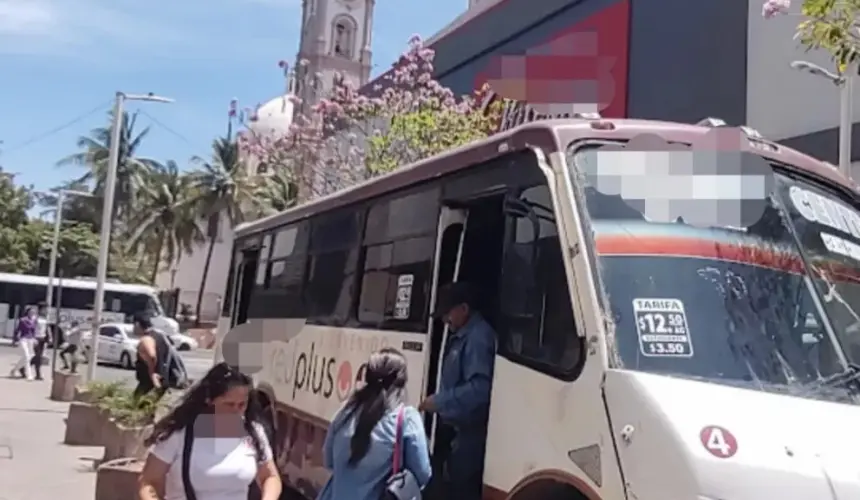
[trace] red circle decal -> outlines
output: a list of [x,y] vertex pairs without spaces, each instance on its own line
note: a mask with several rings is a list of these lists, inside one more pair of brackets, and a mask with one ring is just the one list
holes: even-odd
[[711,454],[718,458],[730,458],[735,455],[738,449],[738,444],[736,438],[731,432],[724,428],[719,426],[707,426],[702,429],[700,433],[700,440],[705,449]]
[[342,401],[347,398],[352,387],[353,378],[351,365],[348,361],[344,361],[339,366],[337,374],[337,393],[340,400]]

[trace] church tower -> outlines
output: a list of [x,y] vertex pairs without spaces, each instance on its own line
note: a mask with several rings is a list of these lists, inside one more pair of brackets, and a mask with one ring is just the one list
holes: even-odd
[[[371,61],[372,23],[375,0],[303,0],[302,28],[297,61],[307,60],[306,66],[296,65],[297,79],[297,94],[306,103],[312,103],[332,88],[335,76],[339,73],[358,87],[370,81]],[[322,87],[314,89],[305,88],[314,80],[314,74],[319,77],[317,84]]]

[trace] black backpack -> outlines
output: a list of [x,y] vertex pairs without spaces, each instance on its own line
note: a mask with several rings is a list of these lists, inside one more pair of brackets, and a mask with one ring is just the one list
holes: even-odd
[[185,389],[189,384],[188,374],[183,360],[167,337],[164,333],[156,330],[149,331],[157,345],[158,367],[158,372],[161,377],[165,387],[173,389]]

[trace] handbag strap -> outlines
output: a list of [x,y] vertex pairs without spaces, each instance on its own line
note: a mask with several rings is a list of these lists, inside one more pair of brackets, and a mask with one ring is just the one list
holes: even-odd
[[192,421],[185,429],[185,431],[182,458],[182,481],[186,500],[197,500],[190,478],[190,464],[192,453],[194,437],[194,422]]
[[[401,405],[397,415],[396,426],[396,432],[393,456],[393,474],[398,474],[401,469],[401,460],[403,456],[403,452],[401,448],[403,429],[404,412],[405,408]],[[188,499],[192,500],[196,499]]]

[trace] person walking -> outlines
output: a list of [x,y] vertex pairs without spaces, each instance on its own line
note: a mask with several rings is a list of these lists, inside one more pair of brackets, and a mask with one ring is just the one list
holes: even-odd
[[216,365],[191,389],[171,412],[155,424],[146,444],[151,447],[138,482],[138,500],[246,500],[251,482],[256,482],[260,488],[262,500],[277,500],[282,491],[282,483],[273,459],[271,446],[260,421],[260,410],[252,393],[253,385],[252,379],[234,367],[222,362]]
[[83,332],[79,322],[77,320],[73,320],[70,325],[70,329],[65,336],[66,343],[63,349],[59,354],[64,369],[69,370],[70,368],[71,373],[76,373],[78,361],[78,353],[82,339]]
[[432,473],[423,420],[416,408],[404,404],[407,376],[407,364],[402,354],[394,349],[387,348],[371,355],[366,368],[366,384],[352,394],[344,407],[334,415],[323,444],[324,466],[333,473],[316,500],[379,500],[386,491],[388,480],[402,470],[408,471],[421,489],[428,484]]
[[51,338],[49,334],[49,328],[48,321],[45,315],[45,310],[44,306],[40,306],[37,310],[36,319],[35,318],[36,326],[34,340],[33,356],[31,362],[34,369],[36,380],[42,380],[41,368],[43,363],[45,348]]
[[137,350],[137,360],[135,364],[135,373],[137,384],[134,394],[136,398],[155,392],[159,400],[169,388],[182,388],[187,381],[187,372],[181,358],[165,334],[155,329],[149,316],[143,312],[134,317],[134,333],[140,340]]
[[37,310],[33,307],[29,307],[24,316],[20,318],[15,330],[14,338],[21,352],[21,356],[10,372],[10,377],[15,377],[16,373],[30,381],[34,379],[31,361],[34,353],[34,349],[37,325]]

